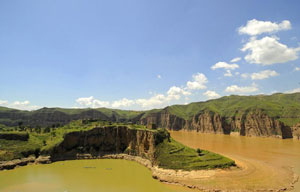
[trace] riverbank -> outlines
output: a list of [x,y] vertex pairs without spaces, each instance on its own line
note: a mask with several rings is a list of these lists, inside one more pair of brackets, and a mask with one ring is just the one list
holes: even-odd
[[224,191],[288,191],[290,190],[296,192],[300,191],[300,182],[297,182],[298,175],[300,175],[300,155],[299,151],[300,147],[300,141],[291,139],[281,140],[273,138],[246,137],[216,134],[209,134],[190,132],[182,132],[171,131],[170,134],[174,139],[187,146],[194,148],[200,148],[215,152],[234,160],[238,166],[243,168],[241,170],[226,172],[216,172],[215,176],[206,180],[199,180],[195,183],[211,189],[218,188]]
[[[226,189],[226,185],[222,188],[214,187],[208,187],[202,184],[206,182],[212,182],[216,177],[220,178],[221,177],[227,178],[233,175],[237,176],[240,175],[240,176],[250,174],[254,171],[253,167],[246,162],[236,160],[236,165],[238,166],[224,169],[198,170],[188,171],[178,170],[164,169],[157,166],[153,165],[151,161],[147,159],[138,156],[134,156],[126,154],[109,154],[101,156],[94,156],[90,154],[78,154],[74,160],[93,159],[122,159],[136,162],[148,168],[152,173],[152,177],[164,183],[169,184],[173,184],[182,186],[207,192],[211,192],[242,191],[253,191],[260,192],[264,191],[275,192],[289,191],[292,190],[294,185],[299,179],[298,175],[294,173],[290,170],[293,175],[293,178],[290,184],[285,187],[277,188],[271,188],[249,189],[250,190],[240,189],[236,188],[235,190],[230,189]],[[41,156],[37,158],[32,157],[0,163],[0,170],[13,169],[22,166],[34,164],[42,164],[51,163],[57,161],[51,161],[50,156]],[[62,162],[62,159],[58,160]]]
[[[111,154],[100,156],[94,156],[90,154],[78,154],[75,160],[92,159],[122,159],[136,162],[142,165],[151,170],[153,178],[158,180],[161,182],[168,184],[174,184],[183,186],[195,189],[199,189],[204,190],[198,186],[184,183],[185,182],[181,182],[182,178],[187,180],[194,179],[194,180],[212,177],[216,174],[216,170],[203,170],[191,171],[175,170],[159,168],[158,166],[154,166],[152,162],[149,160],[138,156],[134,156],[126,154]],[[37,158],[31,156],[31,157],[13,160],[12,161],[0,162],[0,170],[8,170],[16,168],[23,166],[35,164],[49,164],[57,161],[53,161],[51,161],[51,156],[41,156]],[[229,168],[227,169],[223,169],[223,171],[227,171],[234,170]],[[61,159],[59,161],[65,161]],[[239,168],[234,168],[235,170]],[[216,189],[215,191],[220,191]],[[72,159],[67,159],[70,160]]]

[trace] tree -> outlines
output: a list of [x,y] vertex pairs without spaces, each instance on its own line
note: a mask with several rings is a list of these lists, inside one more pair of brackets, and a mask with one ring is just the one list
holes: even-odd
[[44,133],[49,133],[50,131],[50,127],[46,127],[44,130]]

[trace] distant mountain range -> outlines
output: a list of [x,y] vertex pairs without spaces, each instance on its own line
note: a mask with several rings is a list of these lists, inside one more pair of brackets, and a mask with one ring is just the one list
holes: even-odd
[[123,110],[103,108],[91,109],[92,108],[80,109],[50,108],[44,108],[33,111],[23,111],[4,107],[0,107],[0,124],[8,126],[17,126],[21,123],[25,126],[39,126],[43,127],[61,125],[65,124],[73,120],[84,119],[99,119],[111,121],[137,123],[147,125],[152,124],[172,130],[185,130],[203,132],[228,134],[232,132],[237,132],[241,135],[252,136],[275,136],[285,138],[291,138],[296,130],[300,128],[300,93],[286,94],[279,93],[271,95],[241,96],[232,95],[204,102],[197,102],[186,105],[175,105],[166,107],[162,109],[156,109],[145,111],[139,111]]

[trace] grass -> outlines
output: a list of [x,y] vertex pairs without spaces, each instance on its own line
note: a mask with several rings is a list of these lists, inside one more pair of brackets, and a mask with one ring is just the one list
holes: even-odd
[[[132,124],[120,123],[115,123],[104,121],[84,121],[78,120],[72,122],[65,126],[53,129],[49,132],[45,133],[29,133],[29,141],[9,140],[0,139],[0,161],[4,161],[27,157],[30,155],[45,154],[49,154],[54,147],[62,142],[65,134],[78,131],[86,131],[98,127],[104,126],[109,127],[122,126],[126,126],[131,129],[156,132],[155,139],[156,150],[155,155],[157,165],[163,168],[188,170],[210,169],[217,168],[225,168],[234,165],[234,161],[220,155],[203,150],[201,151],[200,155],[196,151],[181,144],[172,139],[169,139],[169,133],[164,129],[151,130],[146,128],[145,126]],[[27,132],[7,132],[5,133],[23,134],[27,134]]]
[[0,139],[0,161],[6,161],[14,159],[22,158],[27,157],[30,155],[33,155],[39,152],[43,144],[44,135],[34,134],[30,134],[29,140],[27,141],[14,140],[10,140]]
[[[26,131],[20,132],[12,131],[0,132],[1,135],[7,134],[11,134],[11,133],[20,135],[24,135],[29,134],[29,141],[10,140],[0,139],[0,161],[4,161],[26,157],[34,154],[38,151],[44,154],[51,150],[55,146],[59,144],[63,141],[64,135],[71,132],[80,131],[86,131],[92,129],[96,127],[107,126],[126,126],[131,129],[146,130],[146,127],[142,125],[138,125],[132,124],[129,125],[125,123],[114,123],[106,121],[88,121],[85,123],[81,120],[77,120],[59,128],[51,129],[51,131],[47,133],[43,133],[27,132]],[[154,131],[153,129],[148,131]]]
[[[204,102],[197,102],[186,105],[175,105],[167,107],[163,109],[154,109],[147,111],[140,111],[124,110],[104,108],[90,109],[91,108],[79,109],[49,108],[44,108],[34,111],[24,111],[12,109],[4,107],[0,107],[0,124],[12,125],[17,126],[19,121],[34,126],[38,124],[37,117],[43,117],[47,120],[46,115],[52,115],[59,112],[63,117],[64,115],[70,119],[77,117],[86,118],[88,114],[96,114],[102,118],[102,120],[111,120],[121,122],[128,122],[149,116],[153,114],[162,113],[169,113],[186,120],[190,120],[193,116],[206,111],[214,112],[220,114],[221,116],[229,119],[238,116],[242,116],[254,111],[259,110],[270,116],[275,118],[290,126],[300,122],[300,93],[286,94],[276,93],[278,94],[268,95],[242,96],[233,95],[211,100]],[[47,122],[51,125],[59,122]],[[13,116],[10,118],[9,114]],[[2,128],[0,125],[0,131]]]
[[191,170],[213,169],[216,168],[227,168],[235,165],[235,162],[225,157],[208,151],[202,150],[200,154],[194,149],[187,147],[180,143],[179,143],[171,138],[170,140],[166,139],[161,143],[157,147],[155,155],[156,157],[156,163],[159,167],[167,169],[182,170],[190,171]]

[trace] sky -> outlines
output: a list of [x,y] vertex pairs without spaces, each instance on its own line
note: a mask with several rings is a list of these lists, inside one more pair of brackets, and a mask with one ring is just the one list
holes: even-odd
[[254,0],[250,1],[230,0],[211,0],[207,1],[193,0],[111,0],[107,1],[95,0],[46,0],[42,1],[0,0],[0,106],[29,110],[45,107],[83,108],[94,108],[103,107],[134,110],[146,110],[176,104],[184,104],[218,98],[229,95],[249,95],[300,92],[300,16],[299,12],[300,0]]

